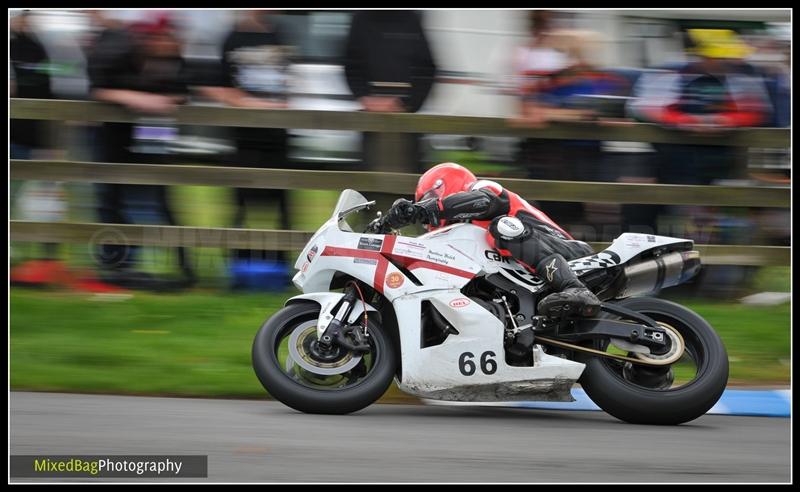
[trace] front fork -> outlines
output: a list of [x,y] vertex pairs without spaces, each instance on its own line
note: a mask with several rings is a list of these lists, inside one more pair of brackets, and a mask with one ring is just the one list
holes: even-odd
[[[337,345],[356,354],[363,354],[369,352],[370,348],[367,342],[368,336],[366,324],[362,330],[358,324],[351,325],[347,322],[354,307],[358,301],[356,286],[350,286],[345,289],[345,294],[340,301],[327,313],[321,313],[324,319],[330,319],[327,325],[319,336],[319,343],[326,349]],[[352,337],[352,342],[348,336]]]

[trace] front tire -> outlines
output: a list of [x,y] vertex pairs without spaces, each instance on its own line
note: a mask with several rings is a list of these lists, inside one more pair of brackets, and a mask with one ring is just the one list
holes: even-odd
[[[309,374],[303,369],[295,367],[288,368],[292,361],[281,360],[287,356],[282,344],[294,330],[309,325],[319,318],[320,308],[316,303],[301,302],[284,307],[266,321],[255,337],[252,350],[253,367],[260,382],[270,395],[290,407],[302,412],[320,414],[346,414],[360,410],[373,403],[387,390],[394,376],[396,365],[396,357],[389,336],[375,322],[373,317],[369,318],[368,329],[371,351],[363,356],[364,367],[354,367],[340,377],[347,378],[345,383],[326,387],[329,376],[319,376],[320,381],[310,378],[310,383],[297,378],[298,373]],[[314,387],[314,382],[322,382],[319,387]],[[361,371],[351,377],[350,372]],[[352,379],[356,382],[350,384],[344,384]]]
[[[619,305],[646,315],[677,330],[686,342],[685,356],[691,357],[696,367],[694,379],[676,388],[668,378],[666,387],[650,382],[652,377],[631,378],[631,364],[625,365],[605,358],[579,354],[586,367],[579,381],[589,397],[602,409],[618,419],[634,424],[676,425],[693,420],[703,415],[716,404],[725,388],[728,380],[728,359],[726,350],[719,336],[705,320],[692,311],[675,303],[655,298],[633,298],[620,301]],[[665,378],[673,377],[671,372]]]

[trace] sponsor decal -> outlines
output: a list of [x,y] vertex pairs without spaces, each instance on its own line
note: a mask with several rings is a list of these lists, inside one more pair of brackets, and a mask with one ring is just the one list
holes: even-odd
[[310,264],[309,262],[305,262],[302,267],[301,270],[303,273],[307,272],[308,269]]
[[495,250],[485,250],[484,254],[487,259],[491,261],[498,262],[509,263],[509,259],[501,255]]
[[449,302],[450,307],[455,308],[460,308],[468,306],[471,302],[469,299],[465,298],[459,298],[453,300]]
[[383,241],[383,240],[378,238],[360,237],[357,248],[363,250],[380,251]]
[[455,255],[433,251],[429,251],[424,259],[438,264],[447,265],[452,261],[456,259]]
[[386,285],[390,288],[395,289],[400,287],[404,283],[404,279],[403,275],[398,272],[394,272],[387,275],[385,281]]
[[515,221],[509,218],[504,218],[500,220],[500,223],[506,227],[514,231],[518,231],[520,228],[515,222]]
[[404,240],[397,240],[393,249],[393,254],[421,259],[424,258],[427,248],[426,244]]
[[307,258],[308,262],[312,262],[316,255],[318,251],[318,246],[314,245],[309,251],[307,255]]
[[352,262],[356,264],[377,265],[378,261],[377,259],[361,258],[354,258]]
[[651,235],[648,235],[647,237],[647,241],[652,243],[656,242],[656,240],[655,236]]

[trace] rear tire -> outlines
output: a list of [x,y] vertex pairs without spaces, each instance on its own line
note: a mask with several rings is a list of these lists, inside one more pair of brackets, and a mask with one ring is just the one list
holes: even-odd
[[616,371],[607,359],[583,354],[578,355],[580,361],[585,363],[586,367],[579,381],[589,397],[602,409],[618,419],[634,424],[676,425],[693,420],[703,415],[716,404],[725,388],[728,380],[728,359],[726,350],[719,336],[705,320],[691,310],[672,302],[654,298],[632,298],[621,301],[619,305],[649,316],[658,321],[666,322],[678,330],[687,343],[692,342],[700,360],[697,364],[697,373],[694,379],[686,385],[672,389],[648,388],[628,381]]
[[270,395],[290,407],[302,412],[320,414],[346,414],[360,410],[373,403],[385,393],[393,379],[396,368],[396,356],[389,336],[374,322],[374,318],[369,318],[368,330],[374,349],[371,353],[374,358],[374,363],[364,378],[353,386],[340,389],[315,389],[299,383],[290,377],[284,370],[277,354],[277,347],[283,334],[297,324],[318,319],[320,312],[319,304],[304,302],[284,307],[264,323],[255,338],[252,350],[253,367],[260,382]]

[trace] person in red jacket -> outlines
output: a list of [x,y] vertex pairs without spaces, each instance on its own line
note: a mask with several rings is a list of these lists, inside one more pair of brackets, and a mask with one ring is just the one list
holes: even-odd
[[434,167],[421,176],[417,186],[414,201],[398,199],[387,214],[387,223],[394,229],[417,221],[426,224],[430,231],[455,222],[469,222],[487,229],[487,242],[501,254],[512,258],[543,279],[554,292],[542,299],[537,306],[538,313],[553,318],[578,315],[591,318],[599,313],[601,301],[577,278],[567,261],[594,253],[586,243],[576,241],[550,218],[518,195],[491,181],[479,180],[467,169],[455,163],[443,163]]

